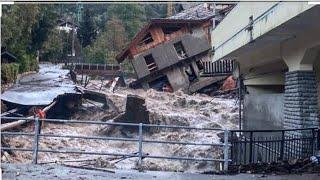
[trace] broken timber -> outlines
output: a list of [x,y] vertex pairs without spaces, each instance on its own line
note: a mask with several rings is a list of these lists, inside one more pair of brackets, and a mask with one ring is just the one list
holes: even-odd
[[19,108],[15,108],[13,109],[12,109],[1,114],[1,118],[2,117],[13,114],[15,115],[19,115],[19,116],[21,115],[17,114],[20,109]]
[[[0,131],[3,132],[3,131],[11,129],[19,126],[29,121],[27,120],[19,120],[14,122],[2,124],[1,125]],[[56,101],[53,101],[52,103],[44,108],[43,111],[46,112],[52,108],[56,103]],[[35,116],[28,116],[30,117],[26,117],[29,119],[33,118]]]

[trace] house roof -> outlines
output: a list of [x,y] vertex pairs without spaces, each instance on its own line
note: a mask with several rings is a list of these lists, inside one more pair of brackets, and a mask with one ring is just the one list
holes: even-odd
[[186,9],[172,16],[167,18],[168,19],[180,19],[178,20],[186,19],[199,20],[211,18],[214,16],[214,12],[208,8],[206,3],[202,3],[197,5],[196,5]]
[[58,19],[57,22],[58,26],[64,26],[66,24],[70,24],[72,26],[73,24],[76,28],[77,27],[79,26],[74,22],[68,20],[62,19]]
[[1,53],[1,59],[4,58],[16,60],[17,58],[11,53],[7,51],[5,51]]
[[130,43],[116,56],[116,60],[120,63],[124,61],[124,60],[129,54],[129,49],[140,41],[141,41],[144,36],[148,33],[148,30],[151,26],[156,25],[164,25],[173,24],[177,25],[182,24],[199,24],[204,22],[214,17],[214,13],[212,12],[203,5],[205,4],[200,4],[185,10],[173,16],[166,18],[156,18],[152,19],[138,32]]

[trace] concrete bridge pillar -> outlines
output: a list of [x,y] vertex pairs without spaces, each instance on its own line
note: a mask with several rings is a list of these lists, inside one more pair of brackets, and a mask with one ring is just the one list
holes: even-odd
[[[288,129],[293,128],[298,128],[319,127],[319,121],[317,101],[317,86],[316,77],[315,73],[313,69],[313,64],[316,59],[319,52],[319,47],[309,48],[289,48],[285,47],[282,52],[282,56],[287,65],[289,69],[285,76],[285,88],[284,111],[284,128]],[[303,132],[294,132],[293,135],[303,136]]]

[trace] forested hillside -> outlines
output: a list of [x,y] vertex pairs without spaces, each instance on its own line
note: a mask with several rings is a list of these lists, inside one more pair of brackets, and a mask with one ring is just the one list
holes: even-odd
[[35,59],[38,50],[40,53],[40,60],[45,61],[49,61],[64,60],[71,51],[72,33],[60,32],[55,28],[57,25],[57,20],[63,18],[75,23],[80,26],[75,41],[75,48],[82,53],[83,58],[86,62],[101,63],[114,63],[114,57],[134,36],[137,32],[150,18],[165,17],[167,9],[167,4],[85,4],[81,5],[77,4],[32,4],[18,5],[3,5],[2,9],[1,26],[1,47],[11,52],[17,56],[20,72],[32,70],[36,70],[37,66]]

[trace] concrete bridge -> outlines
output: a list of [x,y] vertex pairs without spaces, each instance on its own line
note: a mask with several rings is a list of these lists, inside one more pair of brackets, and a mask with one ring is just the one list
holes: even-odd
[[302,128],[307,127],[319,126],[319,115],[320,93],[320,23],[319,19],[320,15],[320,5],[311,4],[307,2],[240,2],[233,9],[216,28],[212,32],[212,41],[214,52],[213,61],[228,58],[235,59],[239,64],[239,70],[245,86],[244,113],[244,123],[243,128],[250,129]]

